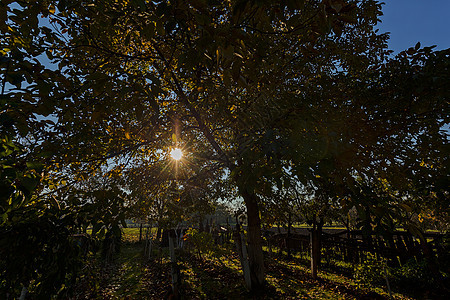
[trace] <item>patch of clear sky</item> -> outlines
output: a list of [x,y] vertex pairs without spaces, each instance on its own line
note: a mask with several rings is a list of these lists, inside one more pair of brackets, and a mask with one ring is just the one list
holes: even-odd
[[376,26],[383,32],[390,32],[389,48],[394,50],[394,54],[407,49],[416,45],[419,41],[422,47],[436,45],[435,51],[450,48],[450,0],[384,0],[384,4],[382,8],[383,14],[380,18],[382,22]]

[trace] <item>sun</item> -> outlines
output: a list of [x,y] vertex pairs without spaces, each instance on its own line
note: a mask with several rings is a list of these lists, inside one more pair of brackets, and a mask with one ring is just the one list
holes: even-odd
[[170,154],[173,159],[178,161],[179,160],[181,159],[183,155],[182,150],[178,148],[175,148],[171,150]]

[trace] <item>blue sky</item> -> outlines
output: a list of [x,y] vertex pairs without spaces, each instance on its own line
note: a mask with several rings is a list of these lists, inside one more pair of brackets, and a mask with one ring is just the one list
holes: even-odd
[[384,0],[383,11],[384,15],[380,18],[382,23],[378,25],[380,32],[391,32],[389,43],[389,48],[394,50],[394,54],[413,46],[419,41],[422,47],[425,46],[437,45],[436,49],[440,50],[450,48],[450,0]]

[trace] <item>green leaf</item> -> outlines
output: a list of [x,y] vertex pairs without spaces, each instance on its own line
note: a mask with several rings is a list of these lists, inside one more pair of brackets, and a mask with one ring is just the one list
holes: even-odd
[[404,203],[400,203],[399,206],[400,207],[406,211],[408,212],[412,212],[412,208],[408,205]]
[[34,191],[40,181],[38,178],[27,177],[23,177],[20,182],[21,182],[21,185],[27,189],[30,192]]
[[26,164],[29,169],[33,169],[37,171],[36,172],[40,173],[42,170],[44,166],[42,162],[34,161],[32,162],[27,162]]
[[7,74],[8,82],[14,85],[18,88],[22,87],[21,86],[21,84],[24,80],[22,74],[15,72],[11,72]]
[[159,35],[163,35],[165,34],[165,30],[164,25],[162,21],[157,21],[156,24],[156,31],[158,34]]
[[141,12],[144,12],[146,9],[146,5],[145,0],[133,0],[131,1],[133,6],[138,8]]
[[125,38],[124,43],[127,47],[130,43],[131,37],[132,32],[130,32],[132,31],[128,32]]
[[155,22],[152,21],[144,27],[142,31],[142,35],[148,40],[152,39],[153,38],[155,34],[156,26]]

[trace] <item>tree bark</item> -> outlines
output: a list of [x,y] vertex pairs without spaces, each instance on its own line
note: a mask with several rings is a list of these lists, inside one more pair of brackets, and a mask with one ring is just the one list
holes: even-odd
[[258,291],[263,286],[265,281],[264,268],[264,258],[262,248],[261,225],[261,220],[259,214],[258,196],[253,193],[249,193],[245,188],[241,188],[240,193],[244,200],[247,209],[248,225],[247,229],[248,253],[250,268],[251,281],[252,291]]
[[159,242],[161,238],[162,229],[160,225],[159,227],[159,223],[158,225],[156,238],[156,242],[157,241]]

